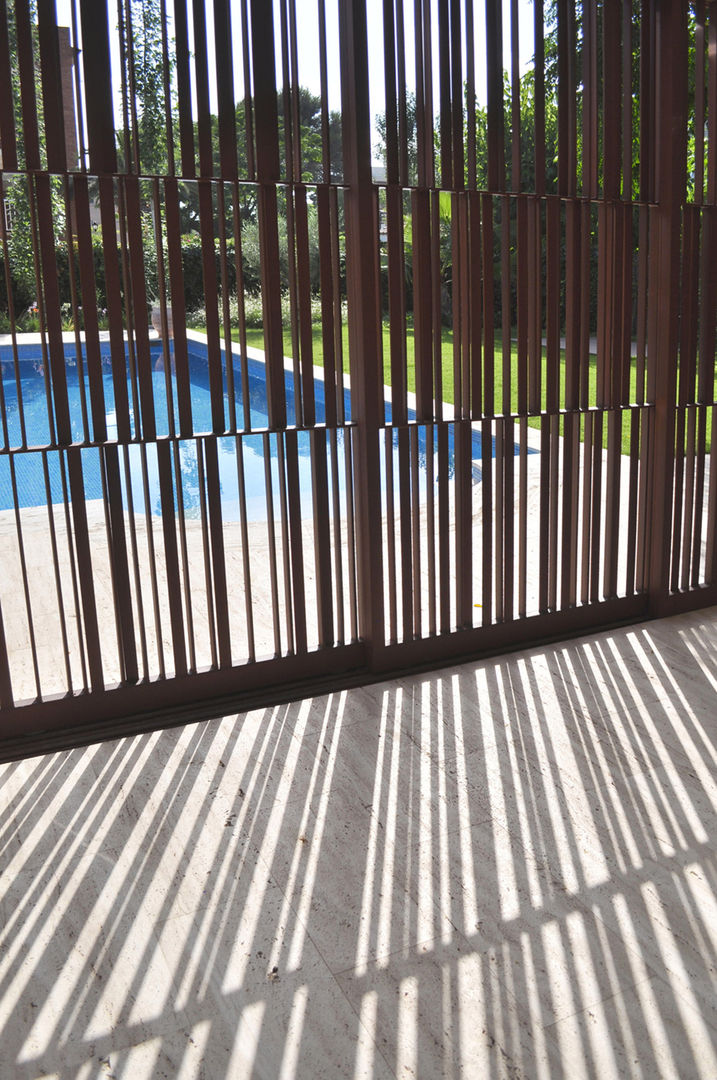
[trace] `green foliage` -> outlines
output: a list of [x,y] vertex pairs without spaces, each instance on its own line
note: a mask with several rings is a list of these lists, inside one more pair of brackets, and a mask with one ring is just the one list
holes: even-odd
[[[131,0],[129,25],[128,29],[131,35],[132,50],[128,84],[133,86],[137,109],[137,136],[140,171],[148,174],[165,173],[168,167],[164,87],[165,62],[162,37],[162,15],[160,0]],[[169,69],[167,74],[171,83],[171,65],[168,59]]]

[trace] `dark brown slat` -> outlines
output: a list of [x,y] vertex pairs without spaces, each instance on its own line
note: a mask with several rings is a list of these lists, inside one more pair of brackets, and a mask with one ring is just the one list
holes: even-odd
[[[60,568],[50,479],[47,452],[43,451],[41,455],[42,460],[45,495],[48,517],[48,530],[51,544],[55,590],[65,668],[67,690],[72,693],[73,685],[65,609]],[[0,701],[2,694],[0,689]]]
[[10,59],[10,45],[8,31],[8,17],[7,0],[0,0],[0,149],[4,171],[13,172],[18,168],[17,152],[16,125],[13,107],[13,100]]
[[640,90],[639,155],[640,169],[639,196],[641,201],[648,202],[654,198],[654,145],[655,141],[654,120],[654,98],[655,86],[654,39],[655,33],[652,0],[641,0],[640,31]]
[[504,452],[503,470],[504,498],[503,507],[503,543],[504,547],[503,566],[503,620],[510,620],[514,619],[515,587],[514,575],[515,559],[515,466],[514,438],[515,433],[513,416],[504,418],[503,454]]
[[[287,496],[287,457],[283,432],[275,434],[275,443],[277,451],[279,498],[279,518],[281,534],[283,578],[287,640],[287,652],[296,653],[296,640],[294,626],[296,611],[293,599],[292,580],[292,561],[289,510]],[[303,618],[306,609],[303,605],[298,615]]]
[[215,69],[217,82],[217,104],[220,163],[220,173],[223,179],[234,179],[238,177],[235,99],[233,80],[232,33],[230,0],[214,0]]
[[[433,340],[432,297],[433,283],[431,249],[430,193],[422,188],[411,192],[411,215],[413,270],[414,343],[415,367],[416,416],[420,421],[433,416]],[[392,416],[395,423],[404,423],[406,419],[406,398],[405,299],[403,265],[398,264],[395,276],[389,275],[390,321],[390,330],[392,345]],[[392,239],[401,263],[403,262],[403,231],[402,192],[388,190],[386,199],[391,198],[392,210],[389,219],[389,253]],[[399,350],[394,372],[394,327],[397,333],[396,345]]]
[[717,12],[711,3],[709,9],[707,64],[707,125],[708,129],[707,142],[707,202],[714,204],[717,199]]
[[147,313],[148,302],[145,278],[140,205],[139,184],[136,177],[128,176],[122,181],[127,213],[129,267],[134,313],[134,342],[137,352],[137,369],[141,409],[141,429],[144,439],[153,440],[156,436],[156,426]]
[[330,121],[328,103],[328,75],[325,0],[318,0],[319,64],[321,111],[322,167],[322,181],[327,184],[333,179],[339,179],[339,176],[333,176],[330,148]]
[[520,90],[519,37],[519,31],[518,0],[510,0],[510,44],[511,66],[510,82],[511,92],[511,188],[512,192],[519,192],[522,188],[521,175],[521,113]]
[[299,96],[298,55],[296,18],[296,0],[287,0],[288,11],[290,64],[291,78],[290,86],[291,92],[292,124],[292,132],[294,148],[294,179],[300,183],[302,176],[302,163],[301,130]]
[[350,630],[352,642],[358,640],[358,580],[357,557],[357,542],[355,518],[355,491],[353,479],[354,449],[353,428],[347,426],[344,430],[345,452],[346,523],[348,559]]
[[517,200],[517,335],[518,391],[517,411],[522,416],[529,412],[536,414],[541,411],[541,394],[543,361],[542,326],[540,297],[537,285],[541,275],[541,248],[539,232],[541,221],[541,204],[539,200],[522,197]]
[[254,623],[252,603],[251,568],[249,556],[249,542],[246,497],[246,489],[243,454],[243,447],[244,439],[240,436],[236,436],[236,455],[242,554],[243,586],[247,639],[248,662],[253,662],[255,658],[255,642]]
[[618,3],[609,3],[604,6],[603,17],[603,106],[602,110],[603,130],[603,196],[608,199],[616,199],[620,197],[620,161],[621,141],[620,136],[621,60],[621,11]]
[[550,484],[552,472],[552,449],[550,437],[550,417],[544,413],[541,417],[540,439],[541,437],[540,458],[539,529],[540,530],[538,571],[539,577],[538,599],[539,611],[544,614],[549,608],[549,592],[550,534]]
[[[700,571],[703,529],[704,490],[707,429],[706,422],[707,418],[705,406],[697,406],[697,429],[694,468],[695,472],[694,489],[694,503],[692,537],[687,536],[685,546],[687,559],[691,561],[691,570],[689,582],[692,588],[696,588],[700,583]],[[690,462],[690,472],[693,466]]]
[[92,562],[86,510],[81,453],[79,447],[71,447],[66,450],[73,523],[74,540],[79,570],[79,578],[90,688],[95,692],[104,689],[104,681],[99,637],[98,616],[92,568]]
[[444,634],[451,630],[450,607],[450,595],[451,591],[449,538],[450,534],[449,505],[449,493],[448,422],[437,423],[438,512],[439,562],[439,633]]
[[319,185],[316,190],[319,255],[319,271],[321,306],[325,422],[330,428],[338,423],[335,335],[335,305],[338,298],[334,293],[334,278],[332,260],[333,255],[331,209],[331,191],[327,185]]
[[194,88],[197,112],[197,120],[196,124],[199,154],[200,177],[208,177],[214,174],[212,155],[212,121],[210,107],[208,59],[208,47],[205,8],[204,3],[194,2],[192,6],[193,11],[194,49]]
[[579,506],[579,495],[580,415],[569,411],[564,417],[562,495],[563,493],[560,598],[560,608],[574,607],[577,602],[578,538]]
[[504,453],[505,433],[505,418],[498,418],[495,425],[495,444],[494,523],[495,531],[493,567],[495,614],[495,622],[505,622],[505,575],[506,571],[505,548],[505,465]]
[[224,367],[228,405],[228,426],[230,431],[237,432],[237,421],[236,396],[234,365],[232,346],[229,275],[229,264],[227,248],[226,207],[226,188],[231,192],[232,186],[219,182],[217,186],[217,209],[219,240],[222,337],[223,341]]
[[175,517],[174,492],[170,443],[161,439],[156,445],[162,516],[162,527],[164,542],[164,555],[167,573],[167,583],[175,674],[185,674],[187,670],[187,661],[184,623],[182,613],[182,587],[180,574]]
[[240,208],[240,200],[241,196],[239,185],[235,183],[234,187],[233,210],[233,231],[235,247],[236,291],[239,329],[240,363],[240,377],[243,417],[243,425],[245,430],[251,430],[250,395],[249,391],[246,317],[244,295],[244,284],[241,227]]
[[108,534],[109,553],[115,610],[118,622],[118,645],[120,650],[121,666],[124,682],[135,682],[138,677],[138,672],[134,620],[123,507],[118,452],[117,444],[109,444],[101,450],[102,464],[106,489],[110,528]]
[[636,402],[643,405],[645,401],[645,374],[647,331],[648,301],[647,291],[648,271],[648,237],[649,213],[647,207],[641,206],[638,212],[639,216],[638,287],[637,311],[636,346]]
[[[683,420],[681,434],[677,423],[677,437],[682,436],[682,441],[676,444],[676,470],[681,480],[684,474],[684,488],[680,483],[679,490],[676,475],[673,515],[673,522],[682,521],[682,536],[678,528],[674,529],[673,550],[682,566],[682,571],[677,588],[688,589],[691,582],[692,530],[694,513],[694,524],[697,525],[697,515],[696,496],[699,490],[699,481],[695,476],[698,442],[696,409],[678,410]],[[685,434],[684,423],[687,419],[687,430]],[[697,562],[699,566],[699,549]]]
[[168,18],[166,0],[160,0],[161,35],[162,39],[162,79],[163,87],[165,127],[167,140],[167,152],[168,172],[170,176],[174,176],[176,171],[174,140],[174,122],[171,98],[170,45],[168,33]]
[[240,14],[241,18],[242,59],[244,70],[244,131],[246,144],[247,180],[256,180],[256,148],[254,140],[254,101],[251,83],[251,68],[248,0],[241,0]]
[[453,313],[454,347],[454,399],[457,417],[469,419],[471,410],[470,357],[470,290],[468,236],[468,204],[464,193],[454,193],[452,197],[452,215],[453,279],[451,284]]
[[464,5],[458,0],[451,0],[450,9],[451,49],[450,53],[451,69],[451,121],[453,185],[459,191],[465,189],[464,109],[464,78],[462,70],[462,54],[461,43],[462,37],[461,12]]
[[133,576],[134,591],[137,613],[137,618],[142,666],[138,677],[146,679],[150,677],[144,602],[141,576],[139,562],[139,549],[137,535],[130,457],[128,445],[123,445],[122,450],[122,462],[127,505],[126,515],[129,531]]
[[632,20],[632,0],[623,0],[622,27],[622,196],[624,201],[632,200],[633,149],[632,145],[633,133],[633,75],[632,75],[634,40]]
[[593,433],[593,423],[596,413],[592,411],[582,414],[584,418],[583,444],[582,455],[583,459],[582,480],[581,544],[581,555],[579,571],[580,575],[579,588],[581,604],[587,604],[589,599],[590,568],[591,554],[591,529],[593,502],[592,497]]
[[42,698],[42,692],[38,660],[38,654],[32,607],[32,603],[25,551],[25,545],[15,463],[15,455],[10,454],[9,460],[12,501],[14,512],[15,526],[20,564],[23,597],[30,645],[30,649],[36,693],[38,699]]
[[411,483],[411,502],[412,567],[413,617],[412,634],[413,638],[421,638],[422,632],[421,530],[420,509],[420,486],[418,445],[419,433],[418,425],[413,424],[408,427]]
[[[560,384],[560,303],[561,281],[560,251],[561,243],[561,203],[555,199],[547,199],[546,204],[546,313],[546,343],[545,408],[549,414],[554,414],[559,410]],[[537,400],[541,401],[542,393]]]
[[106,416],[96,297],[87,176],[78,175],[73,178],[74,205],[81,297],[83,304],[85,331],[86,361],[91,406],[93,439],[102,442],[106,437]]
[[426,559],[428,599],[428,635],[436,635],[437,629],[436,592],[437,583],[436,574],[435,509],[435,487],[434,482],[435,472],[434,435],[435,429],[433,424],[426,426],[425,466],[426,474]]
[[106,4],[93,0],[80,0],[83,43],[91,43],[90,47],[85,46],[82,50],[84,75],[84,83],[90,169],[95,174],[116,172],[115,131],[112,102],[108,15]]
[[86,691],[88,687],[87,656],[82,630],[82,619],[77,552],[73,540],[72,522],[70,515],[70,503],[66,457],[61,450],[58,455],[62,493],[62,505],[71,577],[74,617],[76,622],[76,630],[80,659],[82,690]]
[[442,310],[441,242],[440,237],[440,192],[434,191],[431,196],[430,252],[431,262],[431,316],[433,351],[433,416],[441,421],[444,415],[443,402]]
[[85,363],[83,357],[83,337],[80,327],[81,323],[80,314],[80,297],[78,293],[78,284],[77,247],[72,226],[72,178],[67,174],[63,179],[63,192],[66,210],[65,217],[65,233],[64,237],[67,248],[68,266],[68,276],[70,288],[70,302],[74,332],[77,377],[82,421],[82,434],[79,440],[86,442],[91,440],[85,374]]
[[456,587],[456,625],[460,628],[473,625],[472,576],[472,469],[471,465],[472,433],[470,422],[466,420],[455,420],[454,430],[455,508],[456,523],[455,540],[456,548],[455,565]]
[[312,428],[310,435],[310,445],[312,480],[312,495],[315,571],[316,595],[318,619],[318,640],[320,648],[334,645],[334,629],[332,595],[333,589],[327,461],[327,431],[323,428]]
[[695,159],[695,184],[694,199],[697,204],[702,204],[704,197],[705,107],[706,103],[705,66],[705,47],[706,43],[705,24],[705,0],[697,0],[694,6],[695,10],[695,87],[694,91]]
[[550,487],[549,496],[549,554],[548,577],[548,604],[549,610],[556,610],[558,605],[557,594],[558,589],[559,517],[561,471],[560,466],[560,454],[559,417],[554,414],[549,414],[551,455]]
[[136,65],[134,45],[135,33],[132,15],[131,0],[117,0],[117,14],[120,33],[122,116],[124,127],[123,137],[124,165],[126,171],[133,171],[139,174],[141,170],[138,107],[138,100],[135,77]]
[[386,643],[398,642],[397,584],[396,571],[396,537],[397,533],[395,519],[395,493],[393,441],[394,428],[389,426],[383,429],[383,449],[385,465],[386,541],[385,559],[386,567],[386,587],[388,603],[388,624],[384,639]]
[[176,69],[178,96],[179,130],[181,155],[181,175],[187,179],[196,176],[196,165],[194,135],[194,126],[192,118],[191,99],[190,59],[187,12],[187,0],[174,0],[174,18],[176,49]]
[[470,301],[469,312],[470,380],[470,414],[473,419],[479,419],[483,410],[483,389],[482,385],[483,369],[482,343],[483,323],[482,315],[483,309],[485,284],[482,273],[482,234],[480,204],[480,195],[472,190],[467,196],[468,204],[469,281],[468,285]]
[[[158,659],[159,675],[162,679],[166,675],[164,658],[163,633],[158,590],[157,569],[158,563],[154,538],[154,530],[152,508],[149,487],[149,474],[147,452],[147,443],[141,442],[139,446],[142,478],[142,487],[144,514],[146,525],[147,557],[150,574],[150,578],[154,623],[154,640],[156,644]],[[156,459],[156,444],[153,444],[155,451]]]
[[254,102],[257,150],[257,179],[262,183],[270,183],[279,180],[278,128],[274,42],[273,8],[262,0],[250,0],[251,18],[252,68],[254,80]]
[[475,67],[475,36],[473,0],[466,0],[465,7],[466,72],[465,85],[466,133],[466,163],[467,185],[469,189],[473,190],[477,187],[476,172],[476,90]]
[[520,417],[519,422],[519,471],[518,520],[518,565],[517,569],[518,591],[518,618],[525,618],[527,614],[527,580],[528,546],[528,426],[527,417]]
[[48,171],[55,173],[64,172],[68,166],[65,142],[65,128],[59,42],[56,20],[55,0],[37,0],[38,38],[39,46],[45,145]]
[[493,220],[493,201],[489,195],[481,195],[481,214],[483,238],[482,249],[482,276],[484,284],[483,295],[484,359],[484,415],[489,416],[495,415],[495,364],[494,341],[494,277],[493,254],[494,239]]
[[717,207],[708,206],[702,209],[702,247],[700,271],[700,296],[701,302],[698,369],[697,374],[697,401],[710,404],[714,399],[715,353],[717,346]]
[[202,271],[204,295],[209,299],[206,308],[206,323],[209,381],[212,423],[212,430],[216,435],[226,430],[226,423],[224,405],[224,387],[221,360],[218,314],[216,303],[218,289],[213,230],[213,215],[212,182],[207,180],[198,180],[198,185],[200,220],[200,228],[202,239]]
[[258,189],[258,214],[261,249],[261,271],[268,413],[270,427],[281,428],[286,425],[286,410],[280,287],[279,262],[279,246],[277,224],[277,201],[276,188],[270,185],[261,185]]
[[600,599],[599,588],[601,565],[601,550],[600,539],[602,524],[602,484],[603,462],[603,431],[604,413],[600,411],[594,414],[593,434],[592,491],[592,502],[590,548],[590,563],[589,596],[590,601],[594,603]]
[[488,187],[490,191],[504,190],[505,179],[504,126],[503,85],[502,4],[502,0],[486,0],[485,9],[486,14],[487,52],[487,103],[488,125],[487,147],[488,157]]
[[639,478],[640,462],[639,449],[641,413],[639,409],[633,409],[626,413],[630,421],[630,464],[628,506],[627,536],[626,583],[626,595],[633,595],[637,588],[636,576],[638,537]]
[[510,198],[503,195],[500,199],[501,217],[500,246],[501,250],[501,327],[502,375],[502,412],[508,416],[512,410],[512,352],[511,329],[512,324],[511,279],[511,258],[512,232],[510,218]]
[[[705,576],[708,583],[713,584],[717,578],[717,444],[717,440],[713,439],[710,454],[710,478],[708,500],[708,517],[706,535],[706,548],[705,557],[706,571]],[[712,407],[710,411],[711,415],[712,431],[717,430],[717,408]]]
[[295,625],[296,650],[300,653],[307,652],[306,603],[303,558],[302,523],[301,510],[298,460],[298,439],[296,431],[289,429],[285,435],[286,459],[286,482],[288,494],[288,522],[291,556],[291,602],[293,609]]
[[117,438],[121,441],[127,441],[131,437],[127,383],[127,369],[123,327],[123,313],[121,299],[120,272],[116,235],[116,212],[114,186],[112,177],[100,177],[98,181],[99,190],[105,276],[110,337],[110,345],[117,430]]
[[412,554],[411,501],[409,442],[409,432],[407,426],[396,427],[398,442],[398,484],[401,586],[402,640],[409,640],[412,636],[413,619]]
[[208,603],[213,603],[217,629],[219,660],[220,667],[228,667],[232,664],[229,616],[227,598],[227,582],[220,486],[217,438],[203,439],[206,470],[214,593],[212,597],[208,597]]
[[610,399],[610,370],[612,361],[611,338],[614,309],[615,268],[614,227],[615,210],[614,205],[602,201],[598,206],[598,269],[597,324],[596,402],[599,408],[607,406]]
[[[517,343],[517,413],[524,416],[528,409],[528,384],[529,380],[528,363],[528,346],[530,317],[529,302],[533,300],[535,289],[529,286],[533,284],[532,273],[532,257],[535,245],[534,232],[534,219],[528,220],[529,207],[526,198],[516,198],[516,280],[517,294],[516,299]],[[537,347],[537,343],[533,342],[533,349],[531,353],[530,390],[531,411],[540,412],[540,355]],[[537,399],[534,393],[537,384]]]
[[618,562],[620,529],[621,481],[622,413],[616,409],[610,411],[607,416],[606,510],[604,548],[604,577],[603,598],[608,599],[618,596]]
[[[267,512],[268,555],[269,563],[269,575],[271,588],[272,610],[275,656],[281,655],[281,628],[280,623],[276,545],[274,500],[271,467],[271,435],[266,431],[262,435],[264,466],[265,493]],[[280,434],[273,437],[279,445]],[[280,476],[284,465],[282,460],[280,464]],[[291,633],[291,623],[289,619],[289,633]]]
[[43,268],[44,312],[48,343],[55,417],[57,428],[57,439],[60,444],[69,444],[72,440],[60,308],[60,298],[57,269],[55,235],[52,208],[51,188],[49,175],[39,172],[34,180],[39,230],[39,242]]
[[590,281],[593,270],[591,266],[591,206],[586,200],[581,203],[580,241],[581,281],[584,283],[579,294],[580,298],[579,364],[580,377],[579,392],[579,407],[584,412],[589,408],[591,395],[589,381],[590,338],[591,332],[590,309],[590,294],[586,283]]
[[182,261],[178,182],[172,178],[164,178],[164,198],[167,246],[167,255],[172,302],[174,329],[174,375],[176,379],[179,423],[179,434],[186,438],[193,434],[192,406],[186,328],[186,318]]
[[[207,626],[210,646],[211,666],[216,669],[218,665],[217,634],[214,601],[215,590],[212,572],[212,562],[209,535],[208,510],[208,495],[204,464],[204,439],[195,439],[197,470],[197,485],[200,517],[204,574],[204,586],[207,605]],[[193,639],[194,634],[188,634],[190,646],[190,671],[196,667]],[[191,592],[186,578],[187,585],[185,596],[187,609],[191,611]]]
[[313,426],[316,420],[311,313],[310,264],[308,215],[307,202],[307,193],[304,185],[296,185],[295,193],[298,288],[299,314],[299,335],[301,366],[302,414],[304,426]]
[[35,70],[29,0],[15,0],[16,55],[19,75],[24,157],[24,165],[27,170],[38,170],[42,169],[38,117],[38,104],[36,95]]
[[545,147],[545,58],[544,35],[544,19],[543,0],[533,0],[534,24],[534,76],[535,98],[534,108],[535,184],[535,192],[539,195],[545,194],[546,190]]
[[[179,546],[184,587],[184,606],[186,625],[186,638],[188,649],[188,668],[193,671],[197,668],[196,653],[194,613],[192,603],[193,592],[189,559],[184,498],[182,461],[180,455],[180,444],[176,438],[170,437],[174,475],[177,480],[175,488],[176,494],[176,518],[179,534]],[[202,530],[203,542],[206,538],[206,515],[203,484],[198,484],[202,517]]]
[[328,432],[331,464],[331,509],[334,539],[333,540],[334,572],[336,603],[336,620],[335,643],[340,645],[346,643],[345,617],[345,606],[346,600],[344,579],[343,556],[341,498],[339,476],[339,461],[337,432],[335,428],[330,428]]

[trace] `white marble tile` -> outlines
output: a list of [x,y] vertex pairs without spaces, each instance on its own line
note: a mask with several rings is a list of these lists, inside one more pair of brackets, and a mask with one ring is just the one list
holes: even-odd
[[553,1075],[564,1075],[577,1079],[599,1076],[601,1080],[658,1077],[662,1080],[711,1080],[717,1073],[717,1042],[700,1015],[682,1000],[675,998],[670,988],[659,978],[652,977],[548,1028],[546,1033]]
[[178,995],[175,1006],[209,1027],[202,1061],[206,1076],[308,1077],[387,1078],[392,1076],[374,1042],[372,1030],[353,1009],[335,981],[311,938],[303,932],[297,945],[297,919],[281,890],[258,867],[252,877],[252,885],[243,898],[233,898],[225,907],[170,920],[161,928],[161,946],[169,967],[178,974]]

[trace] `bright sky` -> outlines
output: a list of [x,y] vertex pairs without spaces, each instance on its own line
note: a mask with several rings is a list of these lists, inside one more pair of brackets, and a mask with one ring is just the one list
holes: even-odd
[[[296,0],[300,83],[316,93],[320,91],[317,0]],[[384,0],[366,0],[368,18],[371,110],[374,116],[384,111],[382,14]],[[326,0],[328,82],[329,86],[329,108],[338,110],[340,106],[338,39],[338,0]],[[485,73],[485,28],[483,6],[479,1],[474,4],[477,99],[484,103],[486,98]],[[529,65],[534,51],[533,38],[533,10],[531,0],[518,0],[520,36],[519,49],[521,74]],[[405,38],[408,43],[406,61],[406,80],[409,88],[415,87],[415,68],[413,47],[413,2],[404,0]],[[510,3],[503,2],[504,30],[504,66],[510,71]],[[241,48],[234,50],[234,79],[237,98],[243,97],[243,76]],[[71,0],[56,0],[59,25],[71,25]],[[438,37],[438,0],[432,0],[432,36],[434,43]],[[213,3],[206,3],[207,32],[210,43],[213,39]],[[279,0],[273,0],[275,29],[275,37],[279,46],[280,7]],[[239,3],[232,0],[232,19],[239,42]],[[116,35],[113,42],[111,62],[115,73],[120,69]],[[210,93],[213,109],[216,101],[214,81],[210,71]],[[170,17],[169,34],[173,32],[171,15],[173,8],[172,0],[166,0]],[[278,51],[277,68],[280,72],[281,60]],[[438,100],[437,82],[434,91],[434,100]],[[433,76],[437,80],[437,65]],[[115,86],[120,82],[114,77]]]

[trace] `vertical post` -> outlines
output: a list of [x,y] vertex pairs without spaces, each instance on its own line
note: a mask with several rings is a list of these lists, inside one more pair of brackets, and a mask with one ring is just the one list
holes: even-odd
[[651,523],[648,581],[650,615],[659,616],[665,610],[669,584],[669,562],[673,483],[679,299],[681,209],[686,186],[687,42],[686,7],[667,0],[659,0],[656,9],[655,57],[658,70],[656,111],[657,115],[655,157],[656,190],[655,235],[651,248],[656,289],[654,295],[656,326],[654,354],[651,359],[654,369],[655,409],[653,433]]
[[378,319],[378,281],[376,243],[376,198],[371,173],[367,27],[365,0],[340,0],[340,38],[344,145],[346,251],[349,341],[352,393],[352,417],[357,423],[354,468],[356,487],[359,635],[367,644],[367,663],[371,667],[384,640],[381,528],[377,526],[376,511],[381,505],[379,454],[379,428],[383,419],[383,386]]

